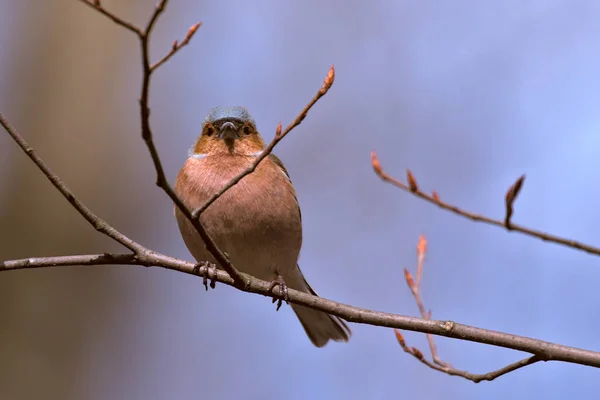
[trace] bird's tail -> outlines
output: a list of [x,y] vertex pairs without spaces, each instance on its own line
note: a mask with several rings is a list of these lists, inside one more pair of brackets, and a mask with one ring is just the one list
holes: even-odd
[[[351,334],[350,330],[344,321],[337,317],[326,313],[298,305],[292,305],[292,308],[296,314],[309,338],[314,345],[318,347],[323,347],[330,340],[341,342],[347,342]],[[303,277],[306,291],[313,295],[318,295],[310,286]]]

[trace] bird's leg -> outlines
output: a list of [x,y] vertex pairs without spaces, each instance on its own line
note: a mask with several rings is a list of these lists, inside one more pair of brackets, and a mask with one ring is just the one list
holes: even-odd
[[[276,311],[279,310],[284,300],[288,305],[289,303],[288,288],[282,276],[277,274],[276,278],[271,282],[269,287],[269,291],[273,293],[274,296],[272,300],[274,304],[277,300],[277,304]],[[278,286],[279,290],[277,294],[275,293],[274,288]]]
[[[192,272],[198,275],[203,277],[203,283],[207,291],[208,289],[208,281],[210,278],[210,287],[214,289],[215,287],[216,278],[217,274],[216,265],[207,261],[202,261],[197,263]],[[206,267],[201,274],[200,272],[200,267]]]

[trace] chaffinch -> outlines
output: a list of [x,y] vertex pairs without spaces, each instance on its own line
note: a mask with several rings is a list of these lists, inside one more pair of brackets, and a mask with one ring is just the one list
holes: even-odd
[[[306,281],[297,263],[302,241],[301,213],[293,185],[283,164],[275,155],[271,154],[258,165],[254,172],[246,176],[237,184],[227,191],[205,210],[199,219],[221,250],[227,254],[233,265],[241,271],[263,280],[274,282],[313,295],[317,295]],[[244,107],[231,107],[218,107],[211,110],[204,121],[202,132],[189,151],[189,156],[176,179],[175,190],[188,208],[193,209],[200,207],[205,201],[237,175],[247,168],[266,147],[252,117]],[[342,320],[319,311],[293,304],[292,308],[314,346],[323,347],[329,340],[348,341],[351,332]],[[219,265],[206,248],[203,241],[192,225],[177,208],[175,213],[179,228],[186,246],[197,261],[208,261]]]

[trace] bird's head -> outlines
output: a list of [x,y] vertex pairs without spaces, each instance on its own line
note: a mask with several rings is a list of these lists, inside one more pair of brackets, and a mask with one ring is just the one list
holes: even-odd
[[190,155],[214,155],[218,154],[241,155],[243,156],[252,155],[263,150],[265,146],[263,139],[257,130],[253,118],[245,108],[240,106],[232,107],[218,107],[211,109],[204,121],[202,132],[190,151]]

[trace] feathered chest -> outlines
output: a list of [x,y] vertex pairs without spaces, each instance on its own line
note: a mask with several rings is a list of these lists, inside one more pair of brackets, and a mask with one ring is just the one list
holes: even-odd
[[[266,158],[256,169],[227,191],[210,206],[201,216],[201,220],[210,231],[216,231],[222,234],[233,234],[246,236],[256,234],[260,235],[301,230],[300,211],[292,184],[284,170],[270,158]],[[175,188],[187,206],[193,209],[199,207],[245,169],[254,161],[254,157],[232,156],[225,159],[208,156],[200,159],[192,157],[188,159],[178,175]]]

